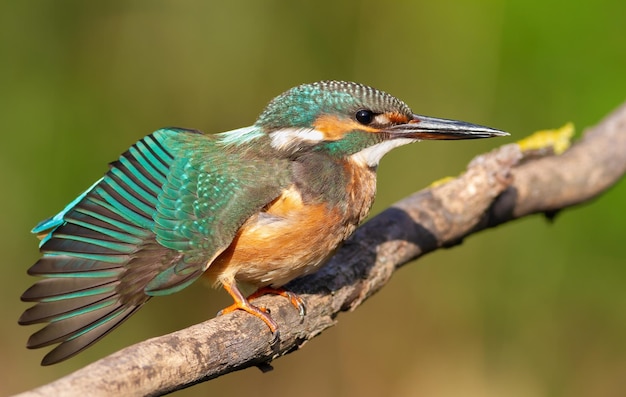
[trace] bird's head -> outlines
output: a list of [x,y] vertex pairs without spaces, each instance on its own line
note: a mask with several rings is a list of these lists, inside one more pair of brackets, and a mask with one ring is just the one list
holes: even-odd
[[298,86],[287,91],[271,101],[254,125],[269,134],[272,146],[276,149],[295,154],[313,151],[325,152],[332,156],[352,159],[367,166],[375,167],[383,155],[395,147],[421,140],[460,139],[482,138],[509,135],[503,131],[459,121],[434,118],[413,114],[412,110],[402,101],[382,91],[358,83],[335,81],[324,81]]

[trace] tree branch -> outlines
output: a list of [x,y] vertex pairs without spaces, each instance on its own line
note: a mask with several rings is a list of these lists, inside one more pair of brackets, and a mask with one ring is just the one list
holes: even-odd
[[533,213],[544,213],[550,216],[567,207],[590,200],[617,182],[626,171],[626,103],[593,128],[589,129],[579,141],[563,154],[557,156],[549,149],[541,153],[523,152],[518,144],[506,145],[473,160],[464,174],[444,184],[427,188],[400,201],[359,228],[326,266],[316,273],[290,283],[287,288],[300,295],[306,302],[308,312],[302,319],[284,297],[266,296],[257,299],[256,304],[268,307],[280,328],[280,335],[274,344],[266,325],[257,319],[241,311],[212,319],[179,331],[130,346],[49,384],[24,393],[19,396],[50,396],[161,395],[238,370],[253,366],[268,368],[271,360],[300,348],[303,344],[334,324],[339,313],[357,308],[362,302],[384,286],[397,268],[433,250],[458,244],[468,235]]

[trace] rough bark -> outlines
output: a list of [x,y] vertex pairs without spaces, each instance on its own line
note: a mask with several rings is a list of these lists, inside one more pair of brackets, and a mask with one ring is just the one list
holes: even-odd
[[253,366],[269,369],[269,362],[299,348],[309,340],[335,324],[339,313],[357,308],[362,302],[383,287],[397,268],[431,251],[460,243],[468,235],[533,213],[544,213],[550,216],[563,209],[592,199],[616,183],[626,171],[626,103],[596,126],[586,131],[583,137],[560,156],[548,150],[537,153],[523,152],[517,144],[506,145],[473,160],[464,174],[444,184],[425,189],[400,201],[359,228],[325,267],[315,274],[294,281],[286,287],[301,296],[307,304],[307,314],[302,318],[283,297],[265,296],[258,299],[254,304],[266,306],[280,327],[280,335],[274,340],[264,324],[246,313],[238,312],[215,318],[179,331],[130,346],[51,383],[24,393],[19,396],[59,396],[161,395],[238,370]]

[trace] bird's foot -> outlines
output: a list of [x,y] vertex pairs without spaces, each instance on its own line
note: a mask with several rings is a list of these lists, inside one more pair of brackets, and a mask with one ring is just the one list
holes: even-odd
[[257,307],[251,304],[247,298],[245,298],[238,288],[234,281],[232,284],[224,283],[223,286],[230,295],[234,299],[234,303],[218,312],[218,315],[222,315],[230,313],[236,310],[243,310],[264,321],[276,339],[277,335],[278,326],[268,313],[267,309]]
[[251,300],[267,294],[279,295],[289,299],[290,303],[298,310],[300,316],[303,317],[306,313],[306,309],[304,301],[301,297],[294,293],[286,290],[282,288],[262,287],[248,297],[247,299]]
[[276,335],[278,331],[278,326],[268,313],[267,309],[258,307],[251,304],[245,299],[241,301],[236,301],[231,305],[225,308],[218,312],[218,315],[224,315],[232,312],[238,310],[243,310],[264,321],[272,333],[272,334]]
[[226,284],[222,284],[226,290],[234,298],[234,303],[218,312],[218,316],[230,313],[236,310],[242,310],[247,312],[264,321],[274,336],[275,341],[278,337],[279,333],[277,324],[269,314],[269,310],[263,307],[258,307],[251,304],[250,300],[257,298],[266,294],[273,294],[282,296],[288,299],[293,306],[297,308],[301,317],[305,316],[306,310],[303,299],[293,292],[285,290],[281,288],[262,287],[245,299],[235,284]]

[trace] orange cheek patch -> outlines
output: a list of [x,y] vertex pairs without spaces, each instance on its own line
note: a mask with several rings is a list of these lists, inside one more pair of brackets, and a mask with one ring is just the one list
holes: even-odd
[[323,133],[326,140],[334,141],[342,139],[347,132],[357,130],[375,133],[379,132],[379,130],[375,128],[363,125],[354,120],[349,119],[339,118],[337,116],[327,115],[322,115],[317,119],[313,125],[315,129]]

